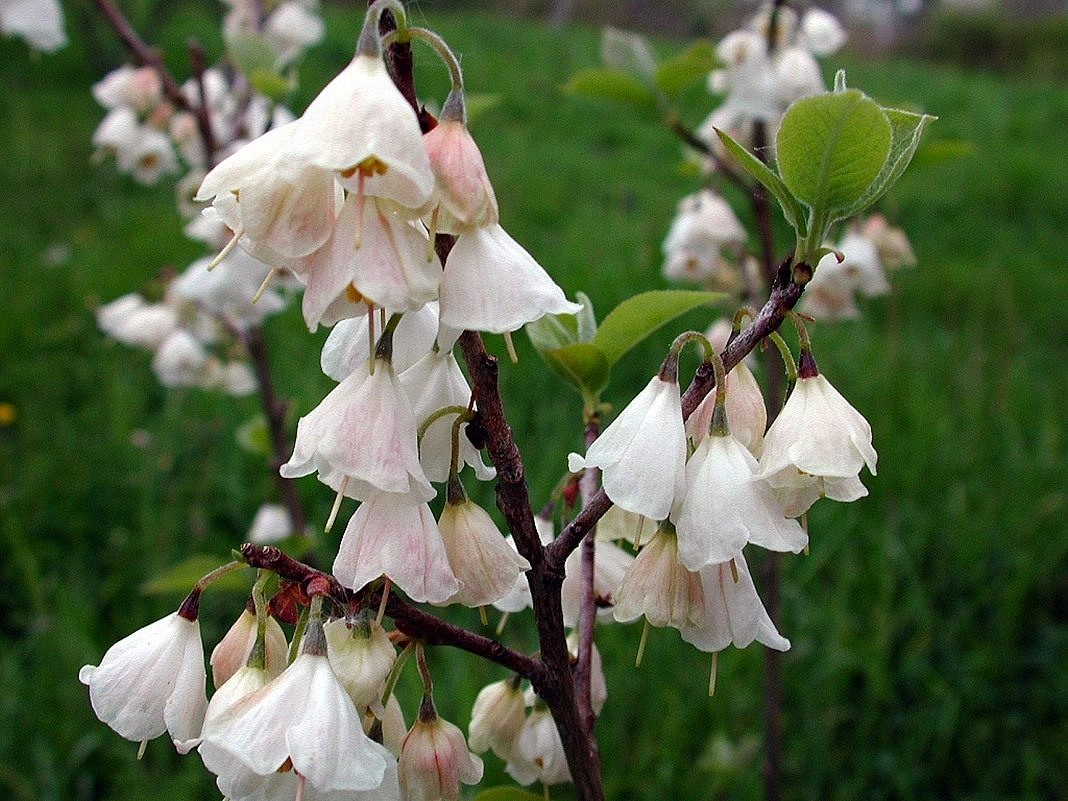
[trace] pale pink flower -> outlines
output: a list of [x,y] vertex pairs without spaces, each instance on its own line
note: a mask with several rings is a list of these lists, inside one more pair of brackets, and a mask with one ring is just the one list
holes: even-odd
[[447,602],[461,587],[450,566],[441,534],[426,503],[403,494],[375,492],[362,504],[350,520],[342,538],[332,572],[345,586],[357,589],[382,576],[387,576],[414,601],[439,604]]
[[351,497],[363,500],[378,491],[403,494],[412,493],[422,501],[430,500],[436,494],[420,466],[417,449],[417,428],[408,398],[388,361],[376,358],[373,374],[365,368],[356,370],[329,393],[316,408],[299,420],[293,455],[279,470],[287,478],[299,477],[317,471],[321,481]]
[[486,511],[468,498],[458,503],[446,502],[438,522],[438,527],[444,543],[450,566],[461,586],[459,591],[447,601],[473,607],[491,604],[507,596],[515,584],[530,567],[530,563],[508,544],[492,519]]
[[731,644],[738,648],[744,648],[755,640],[775,650],[784,651],[789,649],[790,641],[780,635],[759,598],[744,558],[740,552],[733,557],[733,567],[730,562],[711,565],[699,571],[705,606],[703,617],[705,622],[700,625],[687,624],[679,627],[682,638],[703,652],[721,651]]
[[369,303],[392,311],[407,311],[416,309],[436,298],[442,273],[440,262],[429,246],[426,233],[391,211],[389,207],[373,198],[350,194],[344,204],[330,237],[320,249],[289,265],[308,284],[303,299],[303,310],[306,323],[312,331],[321,323],[331,324],[339,320],[365,314]]
[[[256,641],[257,633],[257,620],[255,614],[245,609],[212,651],[209,662],[211,666],[214,686],[219,689],[240,669],[247,664]],[[268,678],[273,678],[281,673],[288,663],[288,646],[284,632],[278,622],[272,617],[268,616],[266,623],[265,638],[265,670]]]
[[681,496],[684,486],[686,443],[678,382],[664,380],[659,375],[653,377],[647,385],[589,447],[585,457],[571,454],[567,462],[572,473],[587,467],[599,467],[603,472],[603,486],[610,499],[622,508],[659,521],[665,519],[677,497]]
[[531,255],[497,224],[474,229],[459,235],[447,259],[440,287],[440,317],[442,325],[461,330],[474,330],[495,333],[513,331],[547,314],[577,314],[583,307],[567,300],[563,292]]
[[158,70],[151,66],[135,67],[128,64],[113,70],[91,87],[92,96],[101,105],[110,110],[122,106],[126,106],[141,114],[148,112],[162,100],[162,82]]
[[198,620],[191,620],[175,612],[129,635],[110,647],[98,666],[86,665],[79,672],[79,680],[89,687],[90,700],[95,714],[121,736],[132,741],[146,741],[168,732],[178,747],[199,735],[207,704],[204,656]]
[[[762,390],[751,370],[743,360],[728,372],[725,380],[726,396],[725,405],[727,418],[730,422],[731,433],[756,457],[762,452],[764,434],[767,427],[767,413]],[[686,421],[686,435],[697,446],[709,433],[715,406],[716,393],[712,391],[706,396]]]
[[482,759],[470,752],[460,729],[437,715],[433,710],[433,702],[424,698],[424,708],[403,742],[399,763],[400,782],[407,801],[457,801],[460,796],[460,784],[475,784],[481,781],[483,773]]
[[336,676],[358,710],[363,710],[369,707],[381,714],[383,710],[382,701],[386,680],[396,658],[396,650],[382,626],[374,621],[337,619],[325,624],[324,629],[329,647],[329,658]]
[[449,233],[459,233],[468,227],[484,227],[498,223],[498,207],[494,191],[489,179],[481,153],[463,120],[450,118],[446,112],[449,107],[448,100],[438,125],[424,135],[423,140],[436,179],[435,197],[439,211],[436,223],[437,230]]
[[616,592],[614,614],[615,620],[625,623],[644,616],[650,625],[658,627],[670,626],[679,629],[685,627],[702,627],[705,623],[705,604],[700,576],[686,569],[679,560],[677,536],[670,527],[661,526],[660,530],[640,551]]

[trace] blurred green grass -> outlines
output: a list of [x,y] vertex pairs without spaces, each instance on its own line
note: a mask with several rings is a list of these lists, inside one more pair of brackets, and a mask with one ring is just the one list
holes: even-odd
[[[881,461],[868,498],[850,505],[818,504],[811,515],[812,553],[787,560],[781,628],[795,646],[785,657],[788,798],[804,799],[1048,799],[1068,796],[1068,555],[1065,406],[1068,383],[1068,275],[1062,265],[1068,230],[1068,90],[1058,83],[896,60],[870,64],[852,58],[827,63],[884,103],[915,105],[940,117],[930,136],[971,142],[970,156],[914,168],[883,205],[911,238],[921,264],[894,277],[894,295],[868,303],[862,320],[812,328],[821,368],[872,424]],[[229,554],[271,485],[258,459],[234,446],[232,430],[257,411],[255,402],[159,389],[143,355],[106,341],[96,330],[91,308],[201,254],[183,237],[167,190],[143,188],[90,161],[89,135],[101,115],[86,88],[122,55],[77,5],[72,48],[35,61],[18,42],[0,40],[0,298],[0,397],[18,416],[0,430],[0,578],[0,785],[11,799],[214,798],[212,783],[195,759],[181,760],[160,740],[136,763],[135,749],[95,721],[75,673],[120,636],[173,609],[176,599],[142,595],[141,582],[189,553]],[[597,61],[598,34],[589,29],[552,30],[532,22],[446,14],[424,5],[414,12],[462,53],[468,88],[499,100],[472,122],[500,199],[502,222],[571,294],[584,289],[602,315],[636,288],[661,287],[659,245],[677,201],[693,184],[678,169],[679,147],[655,124],[609,106],[561,96],[558,88],[572,71]],[[708,662],[669,633],[654,631],[643,668],[631,668],[639,631],[619,628],[601,638],[611,697],[601,722],[609,798],[759,798],[759,763],[750,746],[760,727],[760,651],[724,653],[716,698],[705,698]],[[520,336],[521,365],[501,370],[535,498],[543,498],[580,438],[578,399],[560,390]],[[317,343],[291,313],[269,328],[282,388],[303,414],[330,385],[317,370]],[[131,12],[150,40],[164,42],[176,71],[184,73],[180,46],[191,29],[213,45],[210,13],[194,3],[157,15],[143,2]],[[440,709],[464,726],[476,687],[499,674],[459,654],[435,654]],[[357,22],[331,7],[331,39],[312,54],[302,73],[304,101],[349,59]],[[609,399],[622,404],[655,367],[671,333],[664,332],[618,366]],[[208,593],[203,617],[208,648],[236,611],[236,598]],[[429,97],[446,91],[432,58],[423,50],[418,66]],[[315,518],[322,521],[331,500],[312,479],[301,487]]]

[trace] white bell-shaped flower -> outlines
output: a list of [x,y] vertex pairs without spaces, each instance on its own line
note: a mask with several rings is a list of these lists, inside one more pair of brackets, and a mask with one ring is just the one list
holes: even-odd
[[325,635],[317,621],[313,621],[305,635],[304,650],[280,676],[234,703],[210,720],[203,733],[203,742],[237,759],[256,775],[269,776],[288,766],[306,783],[319,792],[353,792],[381,790],[384,798],[397,797],[384,783],[388,782],[394,758],[387,750],[364,734],[360,715],[335,676],[326,653]]
[[475,753],[482,753],[491,749],[497,756],[506,761],[512,758],[516,738],[525,721],[526,707],[523,693],[519,688],[517,680],[502,680],[483,687],[477,695],[472,708],[469,730],[469,746]]
[[755,640],[775,650],[786,651],[790,646],[789,640],[780,635],[757,594],[753,581],[744,558],[740,551],[731,562],[710,565],[699,571],[705,605],[703,626],[685,625],[680,628],[682,638],[703,652],[718,652],[732,644],[738,648],[746,647]]
[[506,764],[506,772],[522,786],[538,781],[547,786],[571,781],[571,776],[560,736],[548,708],[536,703],[534,708],[527,717],[517,736],[512,758]]
[[611,500],[624,509],[658,521],[665,519],[684,486],[686,443],[678,382],[665,380],[657,375],[647,385],[589,447],[584,458],[572,453],[568,460],[569,469],[574,472],[587,467],[599,467],[603,472],[603,487]]
[[[594,597],[596,602],[598,617],[603,620],[611,620],[617,591],[635,557],[612,542],[601,538],[601,526],[599,522],[594,558]],[[565,561],[565,577],[561,587],[561,603],[565,626],[572,627],[577,625],[582,597],[582,547],[573,550]]]
[[440,318],[443,325],[459,330],[473,330],[496,333],[513,331],[547,314],[577,314],[583,307],[567,300],[563,292],[531,255],[497,224],[486,227],[473,229],[459,236],[447,258],[440,288]]
[[699,575],[686,569],[679,560],[677,536],[669,526],[663,526],[635,558],[616,594],[614,616],[617,621],[625,623],[644,616],[650,625],[658,627],[670,626],[679,629],[685,627],[702,627],[705,623],[705,604],[702,585]]
[[356,193],[388,198],[409,209],[419,209],[429,200],[434,187],[434,179],[415,112],[395,86],[380,55],[358,54],[313,100],[300,119],[300,136],[291,140],[284,154],[283,169],[297,169],[306,164],[340,173],[342,184]]
[[396,659],[396,650],[382,626],[372,620],[358,619],[354,622],[339,618],[323,625],[329,647],[328,653],[331,664],[339,681],[359,711],[370,707],[382,714],[382,697],[387,679]]
[[436,298],[442,273],[440,262],[429,246],[426,233],[399,216],[374,198],[350,194],[345,202],[330,238],[320,249],[290,266],[307,282],[302,304],[305,320],[312,331],[321,323],[327,324],[363,314],[368,303],[393,311],[413,310]]
[[79,680],[89,687],[90,700],[96,716],[124,738],[135,741],[146,741],[168,732],[178,747],[199,736],[207,705],[204,655],[198,620],[191,620],[175,612],[129,635],[110,647],[98,666],[86,665],[79,672]]
[[293,455],[279,470],[287,478],[301,477],[317,470],[321,481],[350,497],[362,500],[379,491],[404,494],[412,493],[423,501],[432,499],[436,492],[426,479],[418,458],[416,425],[409,400],[387,359],[376,359],[373,374],[367,369],[358,369],[331,391],[317,407],[299,420]]
[[530,567],[530,563],[509,545],[486,510],[467,498],[457,502],[447,501],[438,520],[438,526],[452,570],[461,585],[459,591],[449,599],[448,603],[457,603],[470,607],[479,607],[494,603],[507,595]]
[[750,541],[772,550],[800,552],[808,542],[807,535],[796,520],[785,517],[772,488],[755,477],[760,467],[750,451],[730,433],[712,433],[703,440],[686,464],[686,492],[672,516],[677,531],[680,562],[690,570],[696,571],[708,565],[729,561]]
[[[320,364],[323,373],[340,383],[358,368],[367,369],[366,365],[372,346],[368,318],[364,316],[340,320],[333,326],[321,351]],[[405,313],[394,331],[391,363],[399,376],[431,350],[438,332],[438,311],[436,302],[431,302],[414,311]]]
[[460,585],[450,565],[442,536],[426,503],[408,495],[394,493],[376,492],[360,505],[346,527],[332,571],[342,584],[357,590],[381,576],[386,576],[414,601],[438,604],[445,602],[459,591]]
[[819,373],[806,376],[803,363],[802,374],[780,413],[767,432],[758,475],[779,491],[787,514],[792,517],[802,514],[820,496],[842,501],[852,501],[867,494],[857,475],[866,464],[873,476],[876,472],[877,454],[872,445],[872,430],[865,418]]
[[[426,419],[437,410],[451,406],[468,406],[471,399],[471,390],[451,350],[430,350],[416,363],[399,375],[399,380],[410,398],[417,425],[421,426]],[[448,477],[451,463],[453,415],[446,415],[435,420],[423,433],[419,446],[419,457],[427,478],[433,482],[444,482]],[[470,442],[461,429],[459,443],[461,460],[472,467],[479,480],[488,481],[496,475],[495,469],[484,464],[480,453]]]

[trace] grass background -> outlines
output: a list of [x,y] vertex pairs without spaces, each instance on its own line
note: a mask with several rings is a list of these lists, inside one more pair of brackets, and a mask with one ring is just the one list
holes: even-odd
[[[970,156],[916,165],[882,206],[911,236],[921,264],[894,277],[894,295],[865,304],[864,319],[812,329],[821,368],[872,424],[881,461],[868,498],[850,505],[818,504],[811,515],[812,554],[787,560],[781,628],[795,646],[785,658],[788,799],[1058,799],[1068,797],[1068,490],[1065,485],[1068,275],[1063,263],[1068,225],[1068,91],[1057,81],[901,59],[866,62],[847,55],[826,63],[886,104],[910,104],[940,116],[931,137],[971,142]],[[143,582],[193,552],[225,558],[272,487],[259,458],[235,447],[233,429],[257,412],[256,402],[157,387],[145,356],[103,339],[91,309],[201,254],[182,234],[167,189],[145,189],[90,160],[89,136],[101,116],[86,88],[124,56],[84,6],[68,7],[72,46],[56,55],[34,59],[18,41],[0,40],[0,399],[15,415],[0,431],[0,787],[9,799],[200,799],[218,795],[196,758],[180,759],[163,739],[150,744],[144,759],[93,717],[76,673],[120,636],[174,609],[177,597],[144,594]],[[635,289],[659,287],[659,246],[677,201],[694,183],[678,170],[679,147],[655,122],[606,105],[562,96],[558,88],[574,70],[597,63],[598,32],[446,11],[425,3],[412,16],[442,33],[462,55],[468,87],[499,99],[472,123],[500,198],[502,221],[570,293],[586,290],[602,315]],[[632,668],[639,630],[618,628],[601,638],[611,697],[600,722],[609,798],[759,798],[760,651],[724,653],[717,696],[705,698],[708,662],[669,632],[654,632],[643,668]],[[535,499],[544,497],[579,438],[579,401],[559,389],[520,336],[521,363],[502,372]],[[319,336],[307,336],[295,310],[268,329],[282,390],[303,414],[330,386],[317,370]],[[142,0],[129,11],[148,40],[164,43],[176,72],[186,74],[181,45],[191,30],[218,52],[208,4],[156,5]],[[460,655],[434,653],[440,708],[463,726],[475,689],[500,673]],[[297,108],[349,59],[358,23],[351,13],[329,8],[330,39],[308,57]],[[609,399],[622,404],[655,368],[671,333],[663,333],[618,367]],[[208,592],[203,623],[209,649],[235,614],[239,596]],[[331,500],[313,479],[301,486],[314,519],[323,520]],[[425,50],[419,66],[428,95],[443,95],[445,86]],[[488,776],[500,778],[500,765],[489,756]]]

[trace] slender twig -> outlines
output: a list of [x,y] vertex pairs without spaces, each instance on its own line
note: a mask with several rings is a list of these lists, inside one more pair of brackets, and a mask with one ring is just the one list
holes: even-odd
[[[580,581],[581,585],[578,625],[578,644],[575,671],[576,696],[580,714],[587,729],[592,734],[595,723],[595,713],[592,707],[592,654],[597,611],[595,591],[596,526],[586,534],[582,544]],[[580,489],[584,499],[593,497],[600,487],[600,469],[587,466],[580,480]],[[586,423],[584,438],[587,449],[595,442],[599,434],[599,416],[594,415]]]

